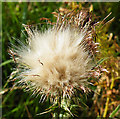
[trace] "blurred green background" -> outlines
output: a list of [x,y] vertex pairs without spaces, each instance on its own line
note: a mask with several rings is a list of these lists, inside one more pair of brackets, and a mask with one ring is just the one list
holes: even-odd
[[[15,66],[12,62],[9,53],[8,55],[8,50],[12,42],[12,44],[16,44],[16,42],[12,37],[16,39],[20,39],[22,41],[26,40],[25,39],[25,35],[23,35],[22,30],[24,31],[22,24],[36,24],[40,23],[40,18],[50,18],[53,23],[56,20],[51,13],[62,7],[69,9],[72,9],[77,5],[87,8],[89,8],[92,4],[93,8],[93,13],[100,17],[101,20],[111,12],[112,12],[112,15],[106,20],[110,20],[113,16],[115,19],[109,26],[108,25],[104,31],[105,33],[102,38],[107,37],[108,37],[110,33],[112,33],[114,38],[111,40],[113,41],[111,45],[115,42],[119,48],[120,44],[120,39],[119,41],[120,35],[120,2],[116,3],[96,3],[98,2],[90,3],[80,3],[70,2],[72,3],[64,2],[44,2],[29,3],[15,2],[2,2],[2,63],[3,61],[2,68],[2,82],[3,92],[0,93],[3,94],[2,108],[3,110],[3,118],[5,119],[22,118],[27,118],[31,119],[38,118],[46,118],[46,119],[51,117],[50,113],[38,116],[37,114],[45,111],[45,109],[49,108],[50,104],[49,100],[43,103],[39,103],[39,101],[40,97],[36,98],[32,97],[31,93],[27,93],[25,92],[21,89],[11,90],[13,83],[8,81],[9,77]],[[103,104],[103,107],[100,107],[96,108],[93,99],[93,93],[89,94],[88,99],[85,103],[87,104],[89,108],[87,109],[81,109],[81,108],[74,111],[73,112],[77,114],[79,118],[80,117],[92,117],[103,116],[106,98]],[[120,54],[118,50],[116,50],[113,55],[114,55],[116,59]],[[101,113],[99,108],[103,108],[103,110]],[[116,89],[118,89],[119,85],[117,83]],[[99,97],[99,101],[103,101],[101,97],[100,99]],[[113,110],[114,110],[117,105],[116,104],[113,108]],[[110,111],[112,110],[108,111],[108,115],[112,112]],[[119,100],[119,95],[117,98],[118,102]],[[100,97],[104,94],[102,92]],[[104,49],[105,45],[103,48]]]

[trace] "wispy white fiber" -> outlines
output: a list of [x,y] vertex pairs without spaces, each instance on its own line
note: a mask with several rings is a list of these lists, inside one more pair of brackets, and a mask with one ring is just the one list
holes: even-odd
[[34,91],[34,93],[49,95],[58,96],[56,95],[61,95],[65,96],[66,95],[70,96],[74,93],[73,89],[76,88],[80,88],[84,90],[85,90],[86,85],[89,84],[88,79],[90,73],[89,73],[92,69],[94,65],[93,59],[88,50],[85,50],[87,46],[83,40],[86,34],[87,33],[83,31],[79,32],[75,29],[72,29],[68,28],[66,29],[57,31],[54,29],[50,29],[45,31],[44,33],[39,31],[34,31],[34,32],[28,39],[28,44],[20,46],[22,47],[16,51],[17,56],[16,59],[17,64],[20,71],[18,76],[20,80],[19,83],[22,84],[24,83],[26,86],[26,90],[29,88]]

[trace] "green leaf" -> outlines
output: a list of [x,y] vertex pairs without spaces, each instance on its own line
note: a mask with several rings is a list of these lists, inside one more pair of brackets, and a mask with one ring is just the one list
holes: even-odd
[[102,63],[110,57],[105,57],[107,58],[103,58],[98,61],[97,64],[98,65]]
[[1,67],[10,63],[13,62],[13,59],[9,59],[11,60],[8,60],[0,64],[0,68]]
[[109,117],[114,117],[116,113],[117,113],[120,108],[120,103],[116,108],[111,114]]

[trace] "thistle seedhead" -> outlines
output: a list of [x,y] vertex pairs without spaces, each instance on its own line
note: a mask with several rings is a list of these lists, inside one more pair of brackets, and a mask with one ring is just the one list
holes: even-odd
[[27,31],[29,36],[27,40],[28,43],[20,46],[17,50],[12,49],[15,55],[14,57],[13,57],[17,65],[18,74],[16,75],[19,75],[15,78],[20,80],[15,84],[23,84],[27,91],[27,89],[33,90],[33,93],[37,94],[41,94],[45,96],[57,97],[58,96],[67,97],[71,98],[72,95],[74,95],[74,90],[75,88],[80,89],[84,91],[89,90],[88,86],[91,82],[88,81],[89,78],[99,76],[99,70],[96,70],[95,67],[96,63],[95,62],[95,54],[97,50],[96,49],[97,45],[93,40],[95,37],[95,27],[97,24],[92,21],[92,14],[86,10],[76,11],[65,13],[62,15],[59,13],[53,13],[57,18],[57,22],[52,26],[54,27],[50,28],[44,32],[41,32],[37,30],[32,30],[32,32],[28,25],[24,25],[26,30]]

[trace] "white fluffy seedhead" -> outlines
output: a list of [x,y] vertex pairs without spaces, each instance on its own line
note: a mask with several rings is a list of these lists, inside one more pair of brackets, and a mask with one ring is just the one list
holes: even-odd
[[[66,21],[66,23],[61,22],[63,19],[65,22],[65,18],[60,17],[61,19],[54,26],[54,27],[49,29],[44,32],[36,31],[30,32],[30,28],[29,31],[28,43],[20,47],[15,51],[14,51],[17,55],[16,54],[15,60],[18,65],[17,67],[19,71],[19,73],[17,77],[16,78],[21,80],[17,83],[23,84],[27,88],[25,89],[30,89],[34,91],[35,94],[43,94],[46,96],[50,95],[54,97],[59,96],[66,97],[64,96],[71,97],[74,93],[74,89],[77,88],[86,91],[87,88],[88,90],[87,86],[90,82],[87,80],[96,72],[92,69],[95,65],[94,58],[95,44],[93,41],[93,32],[90,24],[91,22],[90,20],[86,21],[83,26],[81,21],[77,26],[79,27],[74,27],[72,19],[71,20],[72,25],[68,24],[70,22]],[[80,20],[84,17],[79,18],[81,13],[80,11],[79,16],[75,18]],[[85,20],[86,18],[82,19]],[[74,22],[76,25],[75,21]]]

